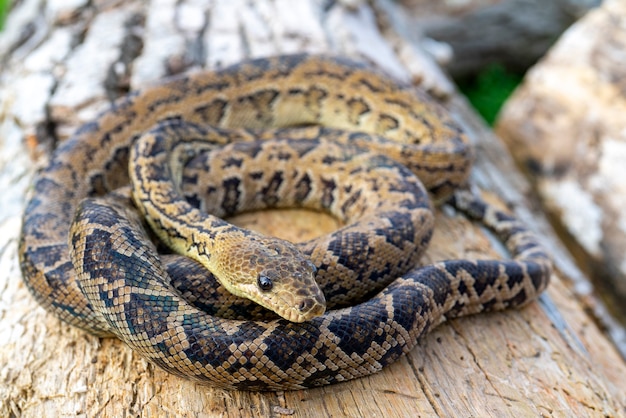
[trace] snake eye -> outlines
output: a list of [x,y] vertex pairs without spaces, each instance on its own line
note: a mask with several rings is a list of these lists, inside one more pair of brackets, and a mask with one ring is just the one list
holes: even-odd
[[271,251],[275,252],[277,255],[281,253],[281,248],[277,245],[272,245],[268,247]]
[[316,274],[318,269],[317,268],[315,264],[312,261],[308,260],[307,260],[302,262],[302,266],[310,268],[312,270],[313,274]]
[[258,278],[258,284],[259,288],[263,291],[268,291],[272,289],[273,285],[272,280],[268,277],[263,275],[259,275]]

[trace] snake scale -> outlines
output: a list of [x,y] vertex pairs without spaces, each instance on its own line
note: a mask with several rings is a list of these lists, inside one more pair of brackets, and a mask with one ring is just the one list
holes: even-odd
[[[412,349],[418,339],[447,318],[518,306],[534,299],[547,286],[551,272],[550,260],[531,233],[516,219],[488,205],[460,187],[467,180],[473,153],[465,134],[432,99],[415,89],[400,85],[362,64],[336,57],[291,55],[250,61],[213,72],[203,72],[168,80],[126,96],[56,149],[48,166],[36,177],[31,198],[25,210],[19,250],[24,281],[39,303],[63,320],[99,336],[117,336],[138,353],[171,373],[221,387],[252,390],[296,389],[331,384],[374,373]],[[509,249],[514,260],[449,260],[422,267],[414,267],[433,233],[431,205],[425,189],[436,199],[445,201],[493,230]],[[206,213],[227,217],[239,211],[295,206],[327,211],[346,224],[338,232],[301,244],[289,244],[236,228]],[[231,268],[248,277],[242,293],[275,311],[281,318],[225,290]],[[159,255],[152,235],[162,236],[175,248],[189,253],[203,264],[216,266],[215,277],[194,260],[170,254]],[[195,241],[203,230],[213,241]],[[142,220],[134,206],[147,204],[139,209],[148,220]],[[285,312],[276,306],[291,305]],[[132,177],[133,192],[127,187]]]

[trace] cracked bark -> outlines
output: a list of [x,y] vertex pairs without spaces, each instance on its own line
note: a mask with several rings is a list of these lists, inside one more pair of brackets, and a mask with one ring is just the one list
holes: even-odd
[[[345,7],[342,2],[268,0],[248,1],[169,0],[109,2],[21,0],[10,14],[5,32],[0,37],[0,100],[1,176],[4,189],[0,226],[5,241],[0,247],[0,416],[119,416],[123,415],[228,416],[458,416],[617,415],[624,414],[626,365],[588,313],[593,297],[574,292],[571,279],[585,280],[528,196],[528,185],[513,167],[512,159],[453,89],[446,77],[416,43],[410,43],[387,15],[397,6],[382,0]],[[64,324],[38,307],[22,283],[15,253],[21,215],[32,174],[46,159],[48,148],[34,140],[43,125],[48,136],[62,140],[129,87],[136,88],[168,74],[230,64],[246,57],[299,51],[328,52],[366,59],[404,80],[421,80],[424,86],[443,100],[469,130],[479,152],[473,179],[493,202],[509,205],[544,238],[560,269],[547,293],[526,309],[459,319],[439,327],[407,356],[377,375],[330,387],[286,393],[231,392],[202,386],[171,376],[141,359],[117,340],[96,338]],[[438,210],[435,238],[423,262],[460,257],[499,257],[488,236],[479,228],[446,208]],[[305,238],[306,234],[334,228],[327,219],[309,214],[288,215],[284,212],[266,212],[238,219],[240,223],[288,238]]]

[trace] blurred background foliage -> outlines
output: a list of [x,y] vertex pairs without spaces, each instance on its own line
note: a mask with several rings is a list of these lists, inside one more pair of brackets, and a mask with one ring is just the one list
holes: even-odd
[[8,11],[10,0],[0,0],[0,30],[2,30],[6,16],[6,15]]
[[462,93],[464,94],[489,125],[493,125],[498,113],[504,102],[522,80],[523,74],[510,71],[506,69],[501,64],[491,64],[472,77],[461,80],[456,80]]

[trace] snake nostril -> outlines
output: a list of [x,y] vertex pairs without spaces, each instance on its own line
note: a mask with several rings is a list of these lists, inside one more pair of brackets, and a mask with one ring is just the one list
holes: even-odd
[[310,309],[313,303],[310,299],[306,299],[306,300],[301,301],[299,305],[298,306],[298,310],[301,312],[306,311]]

